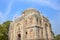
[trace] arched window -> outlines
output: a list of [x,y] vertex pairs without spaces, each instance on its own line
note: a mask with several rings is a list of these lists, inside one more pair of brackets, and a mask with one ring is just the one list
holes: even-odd
[[25,20],[25,24],[27,24],[27,20]]
[[27,36],[27,31],[26,34]]
[[18,27],[18,30],[20,30],[20,27]]
[[18,34],[18,40],[21,40],[21,36],[22,35]]
[[40,21],[40,27],[42,24],[41,19]]
[[25,32],[26,36],[25,34],[25,38],[27,38],[27,34],[29,33]]

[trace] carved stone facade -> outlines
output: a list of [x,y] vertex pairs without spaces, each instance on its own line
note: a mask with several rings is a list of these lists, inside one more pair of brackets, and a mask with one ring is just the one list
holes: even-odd
[[53,40],[54,38],[52,32],[51,25],[48,19],[45,17],[38,11],[32,8],[25,10],[22,14],[22,15],[17,18],[10,24],[9,33],[9,40]]

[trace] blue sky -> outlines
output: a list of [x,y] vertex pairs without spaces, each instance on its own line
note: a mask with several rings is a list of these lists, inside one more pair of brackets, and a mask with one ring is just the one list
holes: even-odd
[[47,17],[50,21],[52,25],[52,29],[55,34],[55,35],[60,34],[60,0],[0,0],[0,23],[2,23],[8,20],[14,20],[15,17],[20,16],[25,9],[30,8],[34,8],[40,11],[40,13],[41,11],[43,15]]

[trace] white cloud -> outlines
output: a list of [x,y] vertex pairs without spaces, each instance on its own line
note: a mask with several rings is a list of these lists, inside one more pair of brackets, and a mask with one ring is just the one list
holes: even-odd
[[0,18],[4,17],[2,16],[2,12],[0,12]]
[[13,0],[11,0],[9,4],[8,5],[7,9],[5,13],[5,16],[7,16],[10,12],[12,8],[13,2]]
[[0,21],[1,23],[5,21],[8,17],[8,15],[10,12],[13,4],[13,0],[11,0],[9,3],[5,13],[0,12]]
[[0,14],[0,22],[4,17],[4,15],[1,11]]

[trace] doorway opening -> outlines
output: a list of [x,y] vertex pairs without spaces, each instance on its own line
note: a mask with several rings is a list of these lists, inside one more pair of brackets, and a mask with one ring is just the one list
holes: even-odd
[[21,40],[21,36],[22,35],[18,34],[18,40]]

